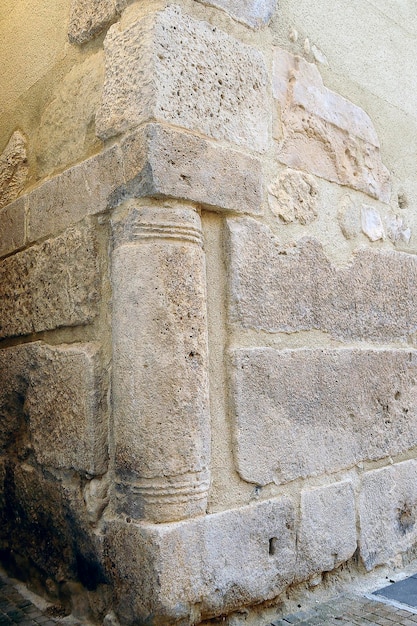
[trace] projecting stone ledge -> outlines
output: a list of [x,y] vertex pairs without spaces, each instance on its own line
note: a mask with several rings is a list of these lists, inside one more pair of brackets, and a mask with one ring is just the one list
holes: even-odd
[[278,160],[296,169],[300,169],[337,183],[356,189],[385,202],[389,202],[391,189],[389,172],[382,162],[377,134],[370,118],[362,109],[324,86],[321,76],[316,66],[290,54],[276,47],[274,54],[273,83],[273,93],[280,105],[283,130],[283,136],[279,139]]

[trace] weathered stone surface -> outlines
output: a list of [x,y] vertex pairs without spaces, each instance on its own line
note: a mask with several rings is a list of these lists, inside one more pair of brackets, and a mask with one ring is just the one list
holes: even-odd
[[13,252],[24,245],[25,241],[25,199],[21,198],[0,210],[0,257]]
[[317,216],[317,203],[318,189],[313,177],[298,171],[287,169],[268,187],[269,197],[269,204],[271,211],[285,223],[296,221],[303,225],[311,223]]
[[[37,176],[42,179],[57,170],[62,169],[84,158],[86,154],[100,150],[102,145],[96,136],[94,131],[96,111],[99,107],[104,79],[104,56],[102,51],[88,57],[84,62],[74,66],[59,84],[56,89],[53,99],[43,111],[39,124],[36,140],[37,152]],[[96,4],[102,6],[102,2]]]
[[115,21],[126,4],[125,0],[72,0],[71,7],[70,23],[68,32],[69,40],[74,43],[82,44],[93,38]]
[[6,147],[0,156],[0,209],[15,199],[24,188],[28,174],[27,151],[27,141],[23,134],[19,131],[15,131],[12,135]]
[[235,457],[238,471],[244,480],[261,485],[272,483],[281,484],[297,478],[317,475],[350,467],[363,460],[374,460],[406,451],[417,444],[417,389],[416,384],[417,352],[405,350],[307,349],[277,351],[269,348],[237,349],[232,354],[231,373],[233,380],[235,427]]
[[[124,525],[114,522],[108,527],[109,556],[119,574],[120,601],[117,610],[121,624],[133,624],[139,619],[145,623],[151,617],[159,624],[171,624],[182,618],[186,624],[199,622],[201,618],[208,617],[275,597],[292,581],[295,563],[295,538],[293,506],[288,499],[280,499],[249,506],[180,523],[157,525],[136,524]],[[128,552],[130,559],[123,557]]]
[[159,522],[176,520],[205,512],[209,482],[209,450],[210,442],[208,393],[205,267],[200,218],[193,208],[177,204],[138,208],[132,200],[128,212],[113,222],[115,247],[112,266],[113,294],[113,390],[115,431],[115,467],[118,486],[118,508],[136,519],[145,518]]
[[273,15],[278,1],[272,0],[200,0],[203,4],[220,8],[224,10],[237,20],[257,29],[267,24]]
[[62,235],[30,248],[5,259],[0,263],[0,337],[16,336],[64,326],[71,326],[90,323],[97,314],[99,293],[100,279],[95,238],[92,228],[86,224],[80,227],[67,229]]
[[395,244],[403,243],[408,244],[411,238],[411,229],[404,221],[404,219],[394,214],[390,214],[386,216],[385,222],[387,234],[390,240]]
[[51,234],[55,234],[90,215],[103,212],[107,209],[109,197],[114,190],[121,185],[124,179],[120,152],[117,147],[112,147],[101,154],[93,157],[69,169],[41,185],[28,194],[28,241],[32,242]]
[[246,213],[259,214],[262,200],[262,177],[261,164],[259,160],[185,132],[150,123],[146,128],[126,138],[121,146],[126,184],[114,194],[113,203],[124,197],[139,197],[144,195],[167,196],[193,201],[214,207],[218,210],[231,210]]
[[340,227],[344,236],[349,240],[356,238],[361,233],[361,214],[360,207],[348,194],[342,198],[338,212],[338,219]]
[[280,103],[284,135],[278,149],[278,159],[289,166],[309,172],[331,181],[357,189],[386,202],[390,200],[390,178],[388,170],[381,161],[378,138],[369,116],[360,108],[324,86],[321,76],[316,66],[275,47],[274,55],[273,86],[274,96]]
[[331,265],[318,240],[304,238],[294,245],[281,245],[270,229],[250,218],[233,219],[228,219],[229,245],[229,284],[231,320],[247,328],[263,329],[272,332],[296,332],[302,330],[319,329],[343,340],[368,338],[377,341],[406,338],[417,330],[417,260],[415,256],[393,251],[359,250],[353,257],[352,263],[339,269]]
[[388,467],[369,472],[364,475],[359,502],[360,524],[360,553],[365,566],[368,571],[380,564],[384,564],[390,559],[414,546],[417,540],[417,463],[413,459]]
[[376,208],[366,205],[362,205],[361,210],[361,223],[362,231],[372,242],[386,238],[385,237],[384,228],[382,222],[381,216],[379,212]]
[[179,8],[171,6],[164,11],[145,17],[122,31],[119,24],[110,29],[105,41],[106,75],[102,106],[97,116],[97,132],[104,139],[129,130],[154,119],[201,132],[217,139],[224,139],[262,152],[268,147],[267,74],[264,59],[258,51],[240,42],[205,22],[196,20],[183,14]]
[[[19,431],[21,438],[29,436],[37,461],[45,466],[77,470],[91,475],[104,473],[107,463],[107,410],[104,397],[106,390],[99,360],[99,347],[95,344],[79,344],[51,347],[41,343],[34,343],[17,346],[0,350],[0,377],[2,384],[0,395],[0,441],[3,446],[10,445]],[[23,432],[27,424],[28,433]]]
[[297,576],[299,580],[304,580],[313,574],[325,571],[330,571],[353,556],[357,546],[355,505],[353,487],[350,481],[346,481],[304,491],[301,495],[301,520],[297,538]]

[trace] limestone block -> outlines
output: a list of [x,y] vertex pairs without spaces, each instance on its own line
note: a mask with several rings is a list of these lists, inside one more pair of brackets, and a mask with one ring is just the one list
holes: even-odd
[[158,522],[175,520],[205,512],[209,482],[209,448],[210,442],[208,392],[205,266],[200,219],[194,209],[177,203],[160,206],[137,207],[132,200],[127,213],[114,219],[113,288],[113,388],[115,431],[115,467],[118,486],[118,509],[136,519],[145,518]]
[[317,216],[317,203],[318,189],[313,177],[295,170],[287,169],[268,187],[269,197],[269,204],[271,211],[285,223],[296,221],[303,225],[311,223]]
[[303,491],[301,495],[301,520],[297,538],[297,576],[299,580],[304,580],[313,574],[332,570],[345,561],[352,557],[357,548],[355,505],[353,488],[351,482],[345,481],[326,486]]
[[253,214],[259,214],[262,201],[262,172],[260,160],[188,133],[150,123],[146,128],[126,138],[121,146],[126,184],[113,195],[113,203],[119,203],[122,197],[138,197],[146,195],[168,196],[200,203],[221,210],[230,210]]
[[51,234],[55,234],[88,216],[103,212],[107,209],[109,196],[123,181],[123,172],[120,152],[117,147],[113,147],[98,155],[93,157],[69,169],[41,185],[28,194],[28,240],[32,242]]
[[[37,174],[40,179],[59,169],[63,169],[85,157],[89,153],[101,149],[102,145],[95,135],[94,129],[95,123],[95,114],[100,104],[101,95],[104,79],[104,64],[103,51],[90,55],[84,62],[73,66],[67,75],[60,82],[52,100],[43,111],[40,121],[36,139],[37,145]],[[99,7],[103,6],[103,2],[96,3]]]
[[378,240],[382,240],[385,238],[385,234],[380,213],[376,208],[366,205],[362,205],[361,210],[361,222],[362,232],[373,242]]
[[103,139],[122,133],[154,119],[197,131],[214,138],[227,140],[258,151],[265,151],[268,146],[268,109],[267,74],[264,59],[260,52],[202,21],[196,20],[182,13],[178,7],[170,6],[164,11],[149,15],[123,30],[116,24],[110,29],[105,40],[106,72],[102,106],[97,116],[97,133]]
[[28,432],[37,461],[43,465],[57,468],[72,469],[93,475],[105,472],[107,461],[107,417],[105,399],[105,381],[100,366],[99,347],[95,344],[78,344],[50,347],[39,342],[6,348],[0,351],[0,376],[3,384],[0,393],[0,441],[4,446],[11,443],[13,434],[22,429],[28,424]]
[[0,257],[10,253],[23,246],[25,242],[25,199],[19,197],[19,199],[10,204],[6,207],[0,210]]
[[293,506],[288,499],[277,499],[183,522],[159,525],[110,523],[107,531],[109,558],[119,575],[120,601],[117,610],[120,622],[128,625],[152,618],[156,624],[173,624],[177,620],[184,624],[194,624],[205,618],[273,598],[286,588],[293,578],[295,562],[295,538]]
[[82,44],[93,38],[115,21],[126,3],[124,0],[72,0],[71,7],[70,21],[68,33],[69,40],[74,43]]
[[340,227],[345,238],[349,240],[354,239],[358,236],[361,231],[361,215],[360,206],[352,200],[354,199],[347,195],[342,198],[338,212],[338,219]]
[[320,243],[313,239],[301,239],[296,244],[282,245],[270,229],[250,218],[228,219],[229,289],[229,309],[230,319],[244,327],[260,329],[270,332],[293,332],[316,329],[324,331],[341,340],[370,339],[381,342],[392,339],[403,340],[417,330],[416,286],[417,282],[417,261],[415,256],[400,252],[361,249],[354,255],[350,265],[336,269],[327,258]]
[[273,15],[278,1],[271,0],[199,0],[204,4],[210,6],[214,6],[224,10],[237,20],[246,24],[256,29],[260,28],[267,24]]
[[316,66],[279,48],[274,49],[273,92],[281,107],[283,128],[283,138],[278,147],[278,160],[295,169],[301,169],[331,181],[351,187],[388,203],[390,199],[390,174],[381,159],[378,137],[369,116],[359,107],[324,86],[321,76]]
[[414,546],[417,540],[417,463],[413,459],[388,467],[369,472],[364,477],[359,502],[360,524],[360,554],[365,566],[368,571],[380,564],[385,564],[390,559]]
[[15,131],[12,135],[6,147],[0,156],[0,208],[15,200],[25,186],[28,174],[27,149],[27,141],[23,134],[19,131]]
[[0,337],[17,336],[54,328],[90,323],[97,316],[100,280],[95,237],[91,226],[85,225],[69,228],[61,235],[25,250],[3,260],[0,264]]
[[405,350],[305,349],[278,351],[270,348],[236,349],[232,354],[231,368],[235,423],[235,456],[238,472],[244,480],[260,485],[271,483],[282,484],[300,477],[312,476],[347,468],[365,460],[374,460],[403,452],[415,446],[417,442],[416,376],[417,366],[417,352]]

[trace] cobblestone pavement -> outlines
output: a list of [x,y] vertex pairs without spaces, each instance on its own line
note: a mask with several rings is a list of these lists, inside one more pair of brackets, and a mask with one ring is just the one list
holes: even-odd
[[45,612],[40,611],[36,606],[22,596],[7,580],[0,577],[0,626],[8,626],[18,624],[21,626],[54,626],[59,623]]
[[318,605],[311,611],[295,613],[271,622],[272,626],[287,626],[291,625],[316,626],[402,626],[417,626],[417,615],[409,611],[387,604],[356,595],[343,595]]

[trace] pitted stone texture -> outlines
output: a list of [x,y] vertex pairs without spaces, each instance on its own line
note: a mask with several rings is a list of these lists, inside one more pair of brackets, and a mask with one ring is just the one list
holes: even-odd
[[71,7],[70,23],[68,32],[69,40],[74,43],[82,44],[93,38],[115,21],[126,4],[128,0],[72,0]]
[[23,134],[19,131],[15,131],[12,135],[6,147],[0,156],[0,208],[15,200],[25,186],[28,174],[27,149],[27,141]]
[[301,520],[297,538],[297,579],[303,580],[316,573],[330,571],[352,557],[357,547],[355,505],[353,487],[351,482],[346,481],[304,491],[301,495]]
[[417,262],[415,256],[400,252],[388,251],[359,250],[353,257],[352,263],[339,269],[331,265],[323,250],[322,246],[317,240],[304,238],[292,245],[281,245],[270,229],[250,218],[227,219],[229,235],[229,274],[230,320],[246,328],[262,329],[271,332],[293,332],[316,329],[324,331],[341,340],[370,339],[377,341],[404,340],[417,330],[417,304],[416,300]]
[[[107,417],[105,399],[106,387],[99,359],[99,347],[95,344],[79,344],[50,347],[40,343],[17,346],[0,350],[0,375],[2,382],[0,397],[0,441],[3,446],[10,446],[19,431],[21,439],[28,435],[37,460],[42,465],[56,468],[71,469],[94,475],[103,473],[107,465]],[[22,433],[27,424],[29,433]]]
[[417,463],[413,459],[385,468],[372,471],[364,475],[359,502],[360,524],[360,553],[365,566],[368,571],[380,564],[385,564],[390,559],[414,546],[417,540]]
[[363,460],[374,460],[406,451],[417,445],[417,389],[416,385],[417,352],[404,350],[306,349],[278,351],[270,348],[236,349],[232,354],[231,372],[233,383],[235,426],[235,458],[240,476],[246,481],[260,485],[271,483],[282,484],[294,479],[328,473],[353,466]]
[[182,131],[178,131],[155,124],[149,124],[145,130],[141,130],[127,138],[121,145],[123,156],[126,184],[115,192],[112,203],[118,203],[124,197],[138,197],[146,195],[167,196],[196,202],[213,207],[217,210],[231,210],[244,213],[259,214],[262,201],[262,172],[260,160]]
[[283,137],[278,148],[278,159],[289,166],[297,169],[301,169],[331,181],[357,189],[385,202],[390,200],[390,178],[388,170],[382,163],[377,135],[369,116],[360,108],[324,86],[321,76],[316,66],[277,47],[274,52],[273,87],[274,96],[280,104],[283,127]]
[[83,219],[87,216],[103,212],[107,209],[110,196],[124,181],[121,153],[117,147],[113,147],[98,155],[93,157],[69,169],[41,185],[28,194],[28,241],[33,242],[48,235],[55,234]]
[[23,246],[25,242],[25,198],[20,198],[8,205],[8,206],[0,210],[0,257],[11,253]]
[[97,116],[97,128],[99,136],[104,139],[129,130],[154,119],[201,132],[217,139],[224,139],[262,152],[268,148],[268,115],[267,72],[262,54],[206,23],[184,15],[178,7],[172,6],[163,11],[146,17],[122,31],[119,24],[110,29],[105,41],[106,75],[102,106]]
[[62,235],[30,248],[5,259],[0,263],[0,337],[8,337],[28,334],[54,328],[90,323],[97,316],[100,279],[95,238],[92,227],[85,225],[68,229]]
[[288,499],[269,501],[180,523],[157,525],[124,525],[114,522],[108,527],[109,556],[120,576],[121,598],[117,611],[121,623],[131,625],[139,619],[145,623],[151,616],[155,623],[168,625],[184,619],[184,624],[198,623],[202,619],[245,606],[274,598],[292,582],[295,563],[294,508]]
[[269,22],[273,15],[277,4],[277,0],[198,0],[207,6],[214,6],[222,9],[228,13],[238,21],[242,22],[256,29],[262,28]]
[[313,177],[304,173],[289,169],[286,169],[268,189],[269,195],[269,204],[271,211],[285,223],[296,221],[303,225],[311,223],[317,216],[317,202],[318,190],[317,185]]

